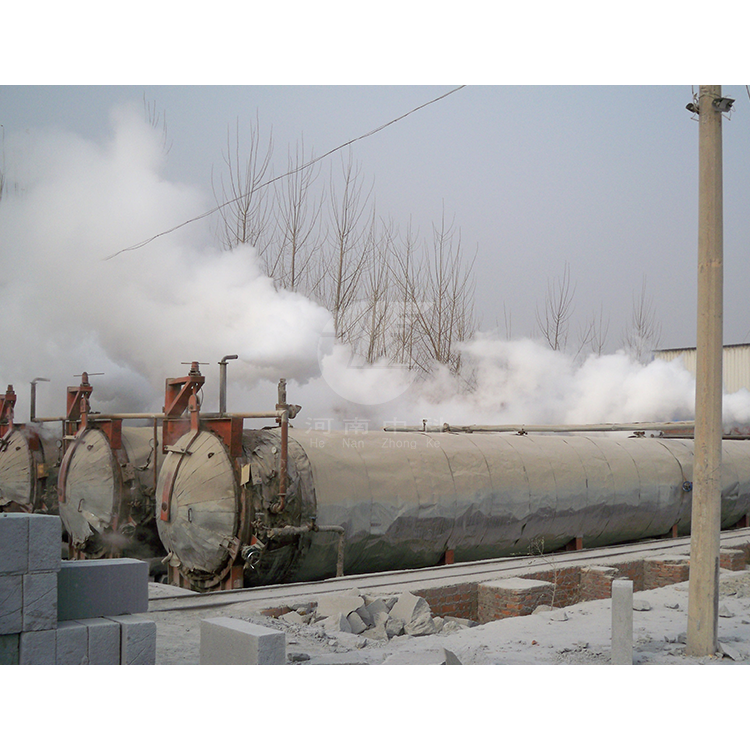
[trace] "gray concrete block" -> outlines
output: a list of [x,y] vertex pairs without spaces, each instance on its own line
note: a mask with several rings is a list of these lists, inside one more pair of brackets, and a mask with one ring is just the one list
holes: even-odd
[[41,630],[20,633],[19,665],[55,665],[56,659],[56,629],[54,630]]
[[22,513],[0,513],[0,573],[23,573],[27,572],[28,558],[28,514]]
[[134,615],[124,615],[107,618],[120,625],[120,663],[127,665],[154,665],[156,661],[156,622]]
[[612,613],[611,658],[611,663],[615,665],[633,665],[633,580],[619,579],[612,582]]
[[364,605],[364,598],[353,592],[341,594],[329,594],[321,596],[317,604],[316,614],[318,618],[324,618],[336,615],[340,613],[345,617],[360,607]]
[[0,575],[0,635],[19,633],[23,630],[23,574],[7,575]]
[[[87,631],[88,643],[87,651],[88,655],[88,664],[93,665],[120,665],[121,651],[121,628],[119,623],[106,618],[92,618],[78,621],[71,621],[85,626]],[[62,626],[67,623],[58,623],[58,629]]]
[[88,654],[88,632],[85,625],[75,621],[68,621],[59,624],[57,628],[56,655],[56,665],[80,665],[89,663]]
[[62,533],[61,520],[59,516],[34,514],[28,516],[28,563],[27,568],[28,572],[45,571],[59,571],[61,567],[61,543]]
[[262,664],[269,665],[286,663],[286,646],[285,633],[241,620],[225,617],[219,617],[201,620],[200,643],[200,664],[211,665],[241,665]]
[[57,573],[53,572],[28,573],[23,576],[23,631],[46,630],[55,628],[57,624]]
[[16,634],[0,635],[0,666],[15,665],[19,665],[20,633],[14,633]]
[[116,616],[148,611],[148,562],[126,558],[106,560],[63,560],[58,575],[58,617],[60,621]]

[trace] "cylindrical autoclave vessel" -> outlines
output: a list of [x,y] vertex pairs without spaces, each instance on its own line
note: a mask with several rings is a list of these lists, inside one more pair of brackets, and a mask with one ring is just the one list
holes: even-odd
[[60,469],[58,484],[60,517],[68,536],[72,556],[90,558],[109,556],[127,556],[145,559],[162,557],[164,553],[157,534],[154,516],[154,491],[160,455],[153,427],[117,427],[116,431],[101,429],[95,424],[76,433],[66,451]]
[[57,491],[56,486],[59,461],[59,441],[40,428],[34,425],[15,425],[0,438],[0,510],[6,512],[57,513]]
[[[243,431],[241,455],[233,459],[222,440],[208,429],[184,435],[165,459],[157,488],[157,498],[165,498],[167,510],[157,525],[171,564],[191,587],[203,591],[218,587],[233,566],[244,565],[244,585],[320,579],[335,575],[339,537],[343,533],[345,572],[351,574],[437,565],[450,550],[456,563],[527,552],[531,548],[553,551],[580,537],[587,548],[689,531],[693,464],[692,439],[580,435],[379,433],[355,434],[290,430],[287,455],[288,479],[284,493],[279,493],[279,455],[283,447],[279,428]],[[722,474],[722,528],[731,527],[750,513],[750,441],[724,441]]]
[[6,512],[55,513],[57,508],[56,480],[59,462],[61,441],[57,440],[42,426],[34,424],[16,424],[14,417],[16,394],[12,385],[8,385],[5,393],[0,396],[0,510]]

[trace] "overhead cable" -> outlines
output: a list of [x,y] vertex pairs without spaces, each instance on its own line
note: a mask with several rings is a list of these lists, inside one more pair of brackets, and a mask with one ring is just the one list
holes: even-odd
[[[354,138],[332,149],[320,156],[312,159],[308,162],[279,176],[272,178],[258,186],[256,190],[266,187],[276,181],[292,175],[311,166],[344,148],[369,137],[402,120],[416,112],[445,98],[465,87],[461,85],[435,98],[416,107],[396,118],[364,134]],[[141,248],[159,238],[175,231],[187,225],[203,219],[240,200],[244,199],[249,194],[242,194],[199,215],[185,221],[171,228],[156,234],[147,239],[118,251],[104,258],[104,260],[109,260],[127,252]]]

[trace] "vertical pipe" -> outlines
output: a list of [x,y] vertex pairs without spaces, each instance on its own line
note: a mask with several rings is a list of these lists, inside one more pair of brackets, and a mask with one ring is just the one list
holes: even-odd
[[226,412],[226,401],[227,379],[227,364],[228,360],[233,360],[238,358],[238,355],[225,355],[219,363],[220,369],[219,394],[219,415],[223,417]]
[[721,493],[723,294],[722,158],[721,113],[713,105],[714,100],[721,98],[721,86],[700,86],[699,93],[699,184],[698,291],[695,450],[691,527],[691,542],[687,642],[686,654],[697,656],[713,655],[718,649],[718,595]]

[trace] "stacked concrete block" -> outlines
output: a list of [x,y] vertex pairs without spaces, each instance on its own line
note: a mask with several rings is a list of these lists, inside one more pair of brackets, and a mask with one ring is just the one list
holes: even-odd
[[60,556],[61,526],[59,517],[20,513],[1,513],[0,518],[0,665],[155,664],[156,624],[135,615],[148,609],[148,563],[125,559],[105,560],[63,561]]
[[54,664],[56,655],[57,603],[57,574],[61,566],[60,551],[61,525],[59,517],[21,513],[1,513],[0,518],[0,664]]
[[95,617],[117,616],[145,612],[148,608],[148,562],[125,558],[118,559],[62,561],[59,573],[58,620],[77,620]]
[[286,638],[284,633],[245,621],[227,617],[203,619],[200,624],[200,665],[277,665],[286,663]]

